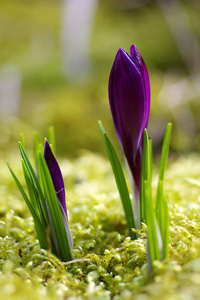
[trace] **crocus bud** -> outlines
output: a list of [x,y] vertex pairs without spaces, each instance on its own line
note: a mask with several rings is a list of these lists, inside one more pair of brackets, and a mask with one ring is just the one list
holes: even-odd
[[150,108],[150,84],[147,69],[143,59],[134,45],[132,45],[130,49],[130,56],[121,48],[118,50],[111,72],[109,80],[109,98],[111,111],[116,131],[126,159],[132,182],[134,181],[136,189],[139,194],[140,188],[140,178],[142,158],[144,129],[147,127],[148,123]]
[[67,211],[65,199],[65,192],[64,183],[61,171],[57,161],[49,145],[48,141],[46,141],[44,151],[44,157],[50,173],[52,180],[56,193],[58,199],[67,217]]
[[[46,141],[44,151],[44,157],[51,176],[51,177],[57,197],[59,204],[62,217],[67,235],[69,244],[71,251],[73,248],[73,242],[68,220],[66,204],[65,191],[64,183],[61,171],[57,161],[49,145],[48,141]],[[56,236],[54,236],[55,241],[57,240]]]

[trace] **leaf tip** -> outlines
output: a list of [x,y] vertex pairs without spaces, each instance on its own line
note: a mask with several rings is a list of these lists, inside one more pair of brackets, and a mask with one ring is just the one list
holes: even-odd
[[106,133],[106,132],[101,121],[99,119],[98,123],[102,134],[105,135]]

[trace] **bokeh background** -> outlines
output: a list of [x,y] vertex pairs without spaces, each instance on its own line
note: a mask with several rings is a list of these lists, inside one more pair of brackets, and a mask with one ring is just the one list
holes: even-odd
[[109,73],[117,51],[120,46],[128,52],[131,44],[135,44],[145,60],[150,76],[152,95],[149,133],[153,140],[155,150],[159,151],[162,141],[163,133],[168,122],[173,122],[173,131],[171,149],[176,152],[200,151],[200,5],[200,0],[92,0],[0,0],[0,147],[2,151],[11,151],[16,148],[20,132],[24,133],[28,146],[32,143],[34,131],[38,131],[41,136],[46,136],[49,125],[55,126],[57,146],[57,151],[61,156],[72,157],[79,155],[81,150],[85,149],[105,154],[104,148],[97,122],[101,120],[115,146],[119,147],[110,112],[107,93]]

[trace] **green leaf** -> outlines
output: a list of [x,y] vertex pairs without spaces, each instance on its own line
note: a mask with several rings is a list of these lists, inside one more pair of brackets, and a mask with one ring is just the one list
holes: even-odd
[[143,148],[143,152],[141,172],[141,186],[140,190],[141,212],[141,220],[147,224],[148,230],[147,254],[149,270],[153,269],[152,268],[152,262],[155,260],[160,260],[162,253],[162,243],[160,231],[156,220],[155,215],[154,207],[152,199],[152,169],[153,161],[152,148],[152,144],[151,140],[149,140],[147,131],[145,128],[144,135]]
[[168,258],[169,248],[168,244],[169,242],[169,214],[167,201],[164,198],[163,201],[163,207],[162,224],[162,229],[161,233],[163,244],[163,259],[167,259]]
[[140,186],[140,208],[141,222],[144,222],[145,224],[145,209],[144,196],[145,198],[144,191],[144,181],[147,180],[148,176],[148,167],[147,169],[148,161],[148,150],[149,146],[148,135],[146,128],[144,131],[143,147],[142,162],[141,169]]
[[163,259],[166,259],[168,256],[168,249],[169,229],[169,215],[167,202],[164,198],[163,193],[163,181],[159,180],[158,182],[156,198],[158,205],[156,212],[156,218],[157,218],[163,244]]
[[68,240],[66,231],[59,205],[58,201],[52,180],[46,163],[44,158],[41,153],[38,153],[38,159],[39,175],[41,178],[44,190],[45,198],[46,199],[49,213],[50,224],[51,230],[51,234],[53,238],[51,240],[53,245],[56,250],[56,255],[63,261],[68,261],[72,258],[70,250],[70,246]]
[[104,143],[106,148],[107,152],[112,168],[115,178],[117,186],[120,196],[125,214],[126,219],[129,230],[129,233],[131,237],[132,240],[136,239],[136,234],[130,229],[135,228],[135,226],[133,214],[133,210],[129,194],[124,175],[122,169],[121,165],[114,149],[105,131],[101,122],[99,120],[99,124]]
[[26,151],[27,151],[26,148],[25,142],[24,135],[22,132],[20,135],[20,139],[23,146],[25,150]]
[[47,227],[49,223],[49,221],[46,204],[44,196],[41,189],[40,184],[32,166],[24,148],[20,141],[19,143],[19,147],[22,158],[24,162],[24,165],[26,168],[36,192],[36,198],[38,199],[39,203],[38,208],[40,209],[41,221],[42,219],[46,227]]
[[148,236],[149,248],[151,260],[152,263],[155,260],[160,260],[160,253],[158,241],[158,233],[156,227],[156,220],[153,206],[152,197],[152,192],[150,186],[149,188],[149,184],[145,179],[144,184],[144,193],[145,213],[145,218],[148,229]]
[[168,123],[165,134],[163,142],[162,151],[161,160],[159,176],[159,180],[164,180],[164,175],[166,167],[167,161],[169,150],[170,143],[171,137],[172,124],[170,123]]
[[39,212],[40,210],[38,208],[38,203],[35,193],[35,189],[34,185],[33,185],[31,180],[27,169],[23,160],[22,158],[22,165],[24,176],[26,183],[30,199],[32,204],[35,211],[38,215],[39,219],[40,218],[40,214]]
[[167,161],[169,150],[171,135],[172,124],[171,126],[170,122],[167,126],[163,142],[161,158],[160,170],[156,195],[156,201],[155,210],[156,216],[160,230],[163,243],[163,259],[167,258],[168,256],[168,243],[169,219],[168,206],[166,200],[164,199],[163,192],[163,183],[164,177]]
[[39,217],[38,213],[34,208],[32,204],[29,200],[27,196],[18,179],[8,163],[7,164],[13,178],[16,183],[19,190],[27,205],[34,220],[35,225],[37,234],[41,248],[46,249],[48,249],[48,244],[47,242],[45,229],[42,224]]
[[56,149],[55,134],[54,127],[52,126],[50,126],[48,132],[48,141],[52,151],[54,155],[55,157],[56,155]]
[[37,155],[39,147],[40,141],[39,134],[36,132],[34,135],[34,153],[35,165],[36,169],[38,167],[37,164]]
[[[69,226],[69,222],[65,212],[61,203],[58,201],[62,217],[64,224],[68,239],[69,244],[71,251],[73,248],[73,241],[70,228]],[[71,254],[73,259],[74,259],[73,254]]]
[[147,169],[148,169],[147,179],[149,183],[149,186],[153,185],[152,184],[152,177],[153,161],[152,145],[152,142],[149,138],[148,143],[148,165]]

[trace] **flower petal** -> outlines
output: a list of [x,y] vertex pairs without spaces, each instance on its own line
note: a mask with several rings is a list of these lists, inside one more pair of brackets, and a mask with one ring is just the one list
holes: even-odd
[[140,143],[144,128],[145,108],[145,92],[143,80],[141,75],[133,61],[123,49],[119,49],[114,63],[111,72],[109,82],[109,97],[111,110],[117,134],[123,149],[126,157],[131,169],[134,164],[135,157]]
[[137,188],[139,191],[140,187],[140,173],[141,169],[143,136],[144,130],[147,126],[149,117],[150,107],[150,85],[149,78],[146,66],[140,54],[133,44],[130,49],[130,57],[121,47],[118,51],[111,72],[109,80],[109,96],[110,106],[116,131],[127,161],[129,166]]
[[134,45],[131,45],[130,50],[130,57],[137,67],[142,77],[144,85],[145,93],[145,116],[144,125],[144,129],[147,128],[149,118],[150,110],[150,97],[151,99],[150,90],[150,82],[148,73],[145,62],[144,61],[141,55],[137,49]]
[[44,153],[44,157],[48,167],[53,183],[56,193],[58,199],[63,208],[64,211],[67,217],[67,211],[65,199],[65,192],[64,183],[61,171],[56,159],[52,152],[48,142],[47,140],[45,143]]

